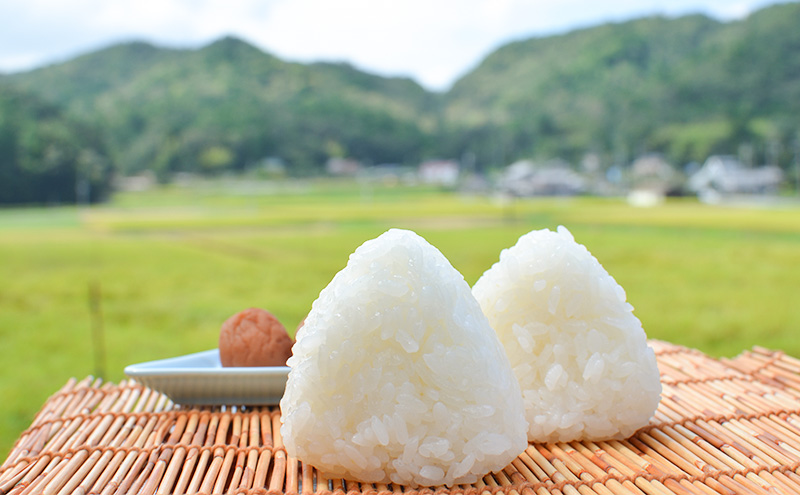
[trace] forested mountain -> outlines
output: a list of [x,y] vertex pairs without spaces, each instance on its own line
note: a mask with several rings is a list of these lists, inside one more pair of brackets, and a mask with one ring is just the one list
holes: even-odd
[[[430,157],[458,158],[472,153],[479,168],[501,166],[519,158],[565,158],[575,164],[588,152],[596,153],[605,165],[626,163],[642,152],[661,151],[677,165],[703,160],[711,153],[735,153],[748,146],[756,162],[775,161],[788,168],[800,134],[800,2],[767,7],[740,21],[723,23],[698,14],[677,18],[653,17],[587,28],[559,35],[516,41],[496,50],[443,94],[429,92],[410,79],[373,76],[345,64],[285,62],[240,40],[226,37],[200,49],[166,49],[140,42],[125,43],[36,70],[1,77],[0,152],[8,153],[21,131],[5,108],[12,103],[30,109],[47,104],[76,133],[75,146],[93,150],[122,175],[151,169],[166,181],[174,171],[208,173],[248,170],[270,156],[283,160],[292,174],[319,173],[329,157],[351,157],[368,164],[391,163],[413,164]],[[0,173],[22,154],[0,160]],[[32,110],[20,122],[31,122],[39,110]]]
[[122,173],[135,173],[149,168],[164,176],[176,171],[213,172],[221,170],[241,170],[266,157],[280,157],[297,172],[318,170],[329,156],[348,156],[371,162],[411,162],[419,159],[432,140],[432,95],[410,79],[384,78],[370,75],[343,64],[296,64],[282,61],[238,39],[227,37],[198,50],[166,50],[139,42],[116,46],[60,64],[6,77],[11,82],[62,106],[70,113],[99,123],[106,131],[115,164]]
[[563,35],[512,42],[489,55],[477,68],[459,80],[445,96],[445,120],[456,127],[450,131],[461,147],[471,147],[485,161],[506,161],[521,156],[562,157],[576,160],[588,150],[606,155],[607,160],[629,160],[636,154],[648,151],[663,151],[676,163],[705,159],[711,153],[736,153],[739,145],[747,142],[763,150],[770,142],[780,146],[787,154],[800,126],[800,4],[793,3],[766,8],[741,21],[721,23],[699,14],[675,19],[654,17],[578,30]]

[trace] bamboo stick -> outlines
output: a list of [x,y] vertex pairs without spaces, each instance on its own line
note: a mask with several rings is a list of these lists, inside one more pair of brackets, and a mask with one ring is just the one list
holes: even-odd
[[232,472],[230,478],[230,482],[228,485],[228,489],[227,493],[234,493],[234,489],[241,488],[241,482],[244,471],[246,458],[247,454],[245,450],[241,450],[235,454],[235,460],[233,461]]
[[254,477],[253,487],[267,487],[266,482],[267,476],[271,463],[272,454],[271,450],[265,449],[260,454]]
[[592,487],[592,489],[600,495],[604,495],[610,493],[616,494],[621,493],[631,493],[592,460],[594,454],[577,442],[569,444],[559,444],[564,452],[572,462],[576,463],[579,467],[571,468],[579,477],[584,482]]
[[286,468],[286,482],[285,493],[290,494],[295,494],[299,492],[299,463],[297,459],[293,457],[287,457]]
[[[103,489],[111,484],[114,475],[122,464],[126,455],[124,450],[117,450],[105,464],[99,462],[96,468],[100,471],[89,475],[96,478],[93,482],[87,478],[86,485],[89,486],[87,492],[92,493],[100,493]],[[103,459],[107,458],[105,455]]]
[[221,447],[217,447],[213,449],[213,456],[210,457],[210,462],[204,471],[204,475],[198,491],[202,493],[212,493],[218,476],[222,468],[224,462],[225,450]]
[[63,470],[69,463],[72,457],[64,456],[55,456],[52,458],[43,472],[44,476],[33,481],[23,493],[43,493],[47,494],[54,493],[59,489],[65,477],[61,476]]
[[168,459],[164,458],[163,460],[165,464],[164,471],[159,484],[155,490],[155,493],[162,494],[172,493],[184,461],[186,457],[186,449],[182,446],[177,446],[174,450],[170,449],[171,453]]
[[315,485],[314,472],[316,470],[306,463],[302,463],[301,466],[302,473],[301,486],[301,493],[304,495],[308,495],[314,493],[317,488]]
[[208,468],[209,461],[211,458],[211,451],[207,449],[202,449],[196,464],[194,474],[192,477],[186,490],[187,493],[194,493],[199,492]]
[[274,465],[271,477],[269,483],[268,490],[272,492],[282,492],[286,473],[287,457],[284,450],[277,450],[274,454]]
[[229,476],[231,473],[236,456],[236,448],[229,448],[225,451],[225,455],[221,469],[214,486],[213,493],[224,493],[228,484]]
[[649,495],[664,495],[670,493],[655,480],[651,480],[645,477],[637,476],[639,466],[618,451],[620,445],[618,441],[610,443],[602,442],[596,444],[590,443],[590,445],[595,445],[606,463],[614,467],[620,473],[627,478],[632,481],[635,486]]
[[173,490],[175,494],[181,494],[186,493],[187,489],[193,478],[195,468],[199,459],[199,447],[191,447],[187,452],[182,465],[176,465],[175,471],[181,470]]
[[240,486],[246,489],[253,488],[255,487],[254,482],[259,456],[259,451],[252,447],[247,454],[247,462],[243,472],[242,479]]
[[[70,464],[69,469],[65,469],[64,473],[65,477],[62,488],[56,492],[60,495],[74,494],[77,488],[81,485],[88,474],[93,468],[95,463],[102,455],[100,451],[95,451],[90,454],[87,450],[80,450],[73,458]],[[66,476],[67,473],[70,475]]]
[[597,479],[604,480],[603,484],[607,487],[615,494],[626,495],[635,494],[639,494],[642,492],[628,481],[631,481],[623,476],[613,467],[604,461],[600,456],[601,452],[588,448],[586,443],[582,442],[573,442],[573,447],[582,455],[585,460],[584,465],[594,473],[597,473]]

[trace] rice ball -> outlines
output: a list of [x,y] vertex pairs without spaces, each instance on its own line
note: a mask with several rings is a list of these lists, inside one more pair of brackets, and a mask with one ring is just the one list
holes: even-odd
[[520,389],[501,345],[462,276],[438,250],[412,231],[393,229],[359,247],[315,301],[294,346],[286,389],[281,402],[283,439],[288,454],[316,467],[330,477],[413,486],[469,484],[491,471],[501,470],[527,447],[525,422]]
[[473,293],[503,344],[521,388],[529,426],[528,439],[533,442],[565,442],[579,439],[596,440],[627,437],[648,423],[660,402],[661,384],[654,351],[649,347],[640,321],[633,314],[625,292],[583,245],[577,243],[567,229],[560,225],[555,233],[545,229],[524,234],[514,246],[501,252],[499,261],[483,274],[473,287]]
[[276,317],[264,309],[256,308],[249,308],[229,317],[222,325],[218,345],[222,367],[251,367],[284,366],[291,353],[293,342],[285,328]]

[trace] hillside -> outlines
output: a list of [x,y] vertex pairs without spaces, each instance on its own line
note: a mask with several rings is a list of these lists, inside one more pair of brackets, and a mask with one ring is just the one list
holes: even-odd
[[508,44],[488,56],[477,68],[458,81],[446,96],[444,111],[448,122],[458,125],[455,136],[470,136],[470,143],[454,143],[490,161],[500,148],[506,161],[525,154],[546,157],[558,155],[576,160],[587,150],[625,159],[644,151],[663,151],[678,163],[703,159],[710,153],[736,153],[739,144],[750,142],[763,148],[769,140],[789,144],[800,128],[800,4],[794,3],[766,8],[739,22],[721,23],[700,15],[672,19],[655,17],[589,28],[557,36],[530,39]]
[[66,108],[70,113],[99,122],[106,130],[117,167],[126,174],[150,168],[163,175],[179,171],[243,170],[266,157],[279,157],[298,170],[315,170],[331,155],[341,154],[368,161],[404,162],[418,160],[429,140],[432,118],[425,118],[431,96],[409,79],[388,79],[363,73],[345,64],[296,64],[282,61],[238,39],[227,37],[197,50],[167,50],[139,42],[114,46],[67,62],[7,77],[9,81]]
[[344,64],[286,62],[230,36],[198,49],[165,49],[141,42],[120,44],[67,61],[23,73],[0,76],[1,81],[60,109],[70,118],[99,129],[114,169],[125,175],[151,169],[165,180],[180,170],[208,174],[252,169],[272,157],[282,160],[292,175],[318,174],[329,157],[351,157],[368,164],[391,163],[414,164],[427,157],[454,158],[473,155],[479,168],[500,167],[520,158],[564,158],[577,165],[586,153],[594,153],[604,166],[627,163],[643,152],[661,152],[677,165],[703,160],[712,153],[749,153],[754,163],[772,162],[790,168],[800,138],[800,2],[767,7],[740,21],[723,23],[698,14],[678,18],[652,17],[596,26],[559,35],[515,41],[496,50],[444,94],[430,93],[410,79],[378,77]]

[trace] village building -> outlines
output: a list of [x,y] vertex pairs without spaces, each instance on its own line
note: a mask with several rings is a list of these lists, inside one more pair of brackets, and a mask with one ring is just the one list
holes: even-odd
[[418,175],[421,183],[437,185],[445,187],[453,187],[458,183],[460,171],[459,163],[453,160],[429,160],[419,164]]
[[708,158],[704,164],[689,178],[687,186],[689,190],[704,198],[728,195],[749,194],[771,194],[777,191],[784,178],[783,171],[778,167],[773,165],[754,167],[748,167],[735,157],[727,155],[715,155]]
[[528,160],[520,160],[509,165],[503,173],[498,182],[498,187],[501,192],[515,196],[559,196],[583,194],[587,191],[587,184],[585,179],[570,167],[568,163],[562,160],[552,160],[538,164]]

